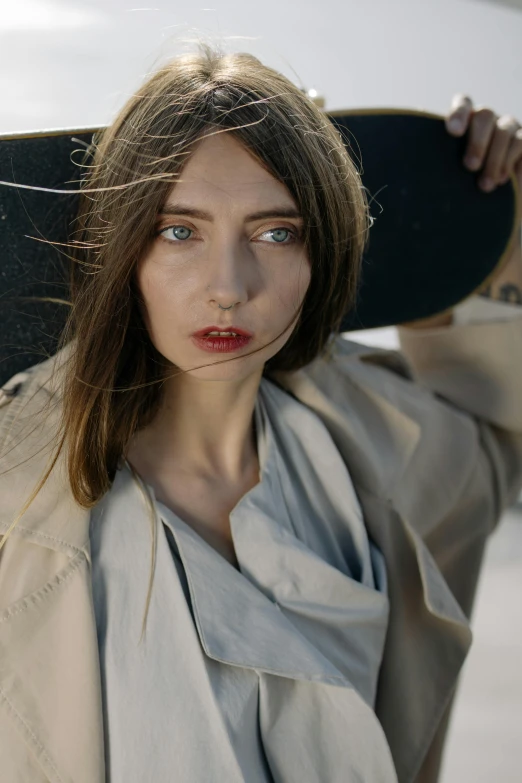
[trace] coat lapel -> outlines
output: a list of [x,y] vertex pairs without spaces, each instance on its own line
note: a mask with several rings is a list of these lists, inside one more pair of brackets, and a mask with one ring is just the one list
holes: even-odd
[[[203,648],[208,656],[218,661],[290,679],[330,684],[354,690],[373,707],[374,689],[367,670],[377,670],[382,653],[388,606],[384,595],[357,583],[324,561],[286,529],[284,522],[274,525],[272,516],[265,517],[256,505],[251,490],[248,503],[240,517],[231,519],[235,545],[242,565],[239,572],[223,559],[217,558],[211,549],[188,525],[166,513],[162,519],[173,533],[188,582],[193,612]],[[234,611],[232,615],[227,612],[223,592],[234,596]],[[373,654],[379,661],[366,663]]]
[[413,783],[430,746],[445,709],[453,694],[457,679],[471,643],[471,633],[468,622],[426,546],[410,522],[388,503],[369,494],[359,487],[358,494],[370,535],[382,552],[388,568],[388,591],[390,602],[390,619],[380,674],[375,709],[387,737],[400,783]]
[[[296,372],[273,372],[269,377],[315,412],[325,424],[348,467],[353,481],[373,493],[390,497],[394,494],[420,440],[421,430],[415,419],[402,409],[394,388],[383,371],[379,377],[377,367],[370,368],[357,359],[365,347],[340,338],[331,347],[331,357],[318,359]],[[404,368],[398,355],[397,366]],[[365,349],[371,356],[371,350]]]
[[[377,693],[376,712],[385,731],[401,783],[414,781],[446,707],[452,697],[457,679],[471,643],[469,623],[424,542],[423,536],[454,507],[467,475],[453,470],[449,467],[440,469],[435,481],[432,472],[438,444],[447,427],[447,410],[437,412],[432,396],[425,402],[422,396],[430,393],[411,383],[408,365],[400,354],[372,349],[341,339],[334,343],[330,359],[317,360],[296,373],[275,373],[275,381],[316,412],[326,425],[349,469],[370,537],[383,553],[387,568],[390,617]],[[476,436],[470,424],[455,441],[456,454],[452,455],[456,465],[469,465]],[[392,383],[386,365],[397,373]],[[432,443],[432,448],[420,448],[422,431],[423,443]]]
[[[356,354],[373,352],[341,338],[334,345],[336,362],[320,359],[296,373],[274,373],[270,378],[318,414],[328,429],[350,471],[369,532],[387,562],[391,613],[377,697],[377,713],[385,730],[401,782],[413,780],[451,694],[471,640],[468,624],[431,556],[396,493],[418,448],[421,432],[414,405],[410,413],[403,403],[403,396],[384,371],[366,366]],[[90,574],[89,511],[78,507],[68,489],[63,454],[37,497],[13,532],[14,541],[22,539],[61,556],[60,561],[42,557],[40,587],[27,596],[22,592],[5,605],[0,616],[0,687],[4,695],[0,708],[14,722],[52,783],[104,783],[104,771],[100,676]],[[0,443],[2,453],[0,533],[5,533],[44,470],[50,454],[48,446],[59,419],[59,371],[50,381],[57,355],[24,375],[21,391],[8,405],[9,413],[1,418]],[[307,661],[305,647],[296,667],[309,679],[318,668]],[[44,406],[51,406],[48,420],[31,418]],[[240,665],[256,666],[245,653],[235,660]],[[220,655],[214,641],[208,636],[208,653]],[[323,662],[320,677],[327,678],[333,674]],[[397,354],[398,371],[405,368]],[[281,668],[293,670],[290,661]],[[213,613],[210,604],[203,611]],[[60,354],[67,357],[68,347]]]

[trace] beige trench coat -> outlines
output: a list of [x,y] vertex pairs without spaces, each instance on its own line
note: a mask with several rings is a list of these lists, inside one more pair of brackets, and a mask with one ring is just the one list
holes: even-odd
[[[486,540],[505,508],[515,500],[522,485],[522,317],[513,320],[462,325],[426,331],[399,329],[402,353],[370,348],[337,337],[327,358],[321,358],[296,373],[275,373],[272,379],[321,416],[348,467],[370,533],[386,558],[390,602],[390,618],[375,707],[390,746],[400,783],[436,781],[448,715],[457,679],[472,640],[468,624]],[[89,511],[79,507],[69,492],[63,458],[0,552],[0,770],[6,783],[104,783],[104,757],[100,674],[90,572]],[[59,411],[59,373],[52,374],[53,358],[11,378],[0,400],[0,533],[5,533],[44,469]],[[48,420],[31,416],[50,400],[57,403]]]

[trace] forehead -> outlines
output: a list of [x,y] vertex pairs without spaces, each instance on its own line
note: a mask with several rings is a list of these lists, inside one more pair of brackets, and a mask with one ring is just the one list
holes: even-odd
[[261,165],[251,152],[246,149],[243,144],[230,133],[222,132],[206,138],[198,143],[193,153],[183,168],[179,180],[170,191],[169,196],[174,193],[178,199],[182,196],[212,199],[246,199],[259,201],[276,196],[283,203],[295,206],[295,202],[286,187]]

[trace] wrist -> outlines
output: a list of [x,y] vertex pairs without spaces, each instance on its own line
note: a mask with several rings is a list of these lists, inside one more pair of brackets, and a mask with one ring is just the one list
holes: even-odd
[[494,300],[512,304],[522,305],[522,221],[520,227],[520,234],[508,252],[505,259],[489,280],[486,287],[477,292],[480,296]]

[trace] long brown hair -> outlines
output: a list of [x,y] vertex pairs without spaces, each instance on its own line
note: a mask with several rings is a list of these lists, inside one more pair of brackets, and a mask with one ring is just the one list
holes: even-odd
[[359,272],[370,223],[368,202],[357,170],[340,135],[325,114],[293,83],[249,54],[225,54],[206,44],[199,44],[199,52],[178,57],[159,69],[127,102],[112,124],[95,138],[86,165],[79,216],[72,235],[70,293],[70,313],[57,347],[69,349],[63,371],[61,423],[55,458],[8,532],[23,514],[49,476],[62,449],[66,445],[68,478],[73,496],[83,508],[92,508],[107,492],[134,433],[152,421],[162,401],[162,381],[176,369],[157,351],[150,339],[141,314],[141,300],[135,277],[136,266],[151,242],[158,213],[168,193],[199,140],[212,133],[231,132],[290,193],[300,209],[304,224],[303,242],[311,265],[311,281],[290,338],[280,351],[265,364],[264,375],[273,370],[295,371],[315,359],[339,330],[342,317],[354,306]]

